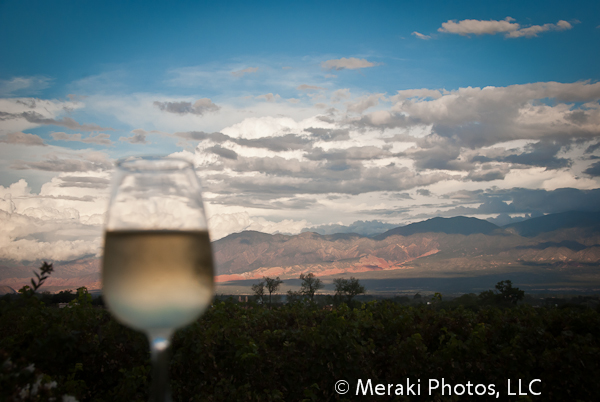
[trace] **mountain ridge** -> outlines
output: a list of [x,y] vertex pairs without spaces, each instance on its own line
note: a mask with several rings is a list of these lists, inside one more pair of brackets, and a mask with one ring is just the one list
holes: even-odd
[[[530,219],[534,222],[513,224],[501,227],[480,219],[466,217],[434,218],[393,229],[372,237],[354,233],[344,233],[323,235],[312,232],[303,232],[297,235],[271,234],[254,231],[245,231],[231,234],[212,243],[215,260],[216,281],[223,282],[279,276],[283,279],[297,279],[301,273],[311,272],[318,276],[353,275],[395,278],[405,275],[437,275],[454,276],[473,271],[475,275],[497,273],[537,272],[541,276],[558,271],[578,279],[581,283],[600,280],[599,274],[594,273],[600,264],[600,219],[600,212],[569,212]],[[57,287],[87,286],[91,289],[100,287],[100,258],[87,258],[79,260],[55,264],[55,273],[47,285]],[[0,284],[18,288],[28,283],[34,265],[3,264],[0,260]],[[545,218],[539,226],[536,222],[541,218]]]

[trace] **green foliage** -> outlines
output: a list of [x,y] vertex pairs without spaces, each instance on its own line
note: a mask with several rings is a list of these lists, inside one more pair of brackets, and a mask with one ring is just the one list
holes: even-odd
[[[600,314],[594,309],[534,308],[524,304],[511,308],[481,307],[474,311],[460,306],[450,310],[423,305],[407,306],[389,301],[363,303],[360,308],[350,308],[344,303],[333,309],[320,309],[314,304],[294,303],[272,310],[238,304],[230,299],[216,302],[199,320],[175,334],[170,370],[174,401],[288,401],[355,400],[354,395],[340,396],[333,391],[335,382],[343,378],[354,387],[358,379],[371,379],[375,383],[404,383],[408,377],[412,381],[444,378],[450,384],[495,384],[502,401],[517,401],[519,396],[507,397],[507,379],[520,379],[525,383],[539,377],[541,396],[531,396],[531,401],[594,401],[600,392]],[[148,399],[150,358],[145,336],[120,325],[105,310],[86,305],[87,292],[82,289],[78,294],[82,301],[72,308],[59,309],[41,304],[0,302],[0,400],[61,400],[62,395],[71,395],[82,401],[144,401]],[[420,396],[411,396],[409,401],[489,400],[484,397],[468,398],[436,394],[431,396],[424,390]],[[465,295],[465,300],[472,300],[475,295]],[[27,393],[29,399],[18,399]]]
[[[292,304],[273,310],[257,308],[247,309],[231,301],[216,303],[201,319],[177,333],[174,339],[171,369],[172,386],[175,400],[244,401],[307,400],[344,400],[334,394],[333,385],[342,378],[353,384],[360,378],[393,383],[410,379],[446,378],[446,382],[495,384],[502,395],[506,395],[506,379],[542,379],[540,401],[582,400],[591,402],[600,391],[600,316],[595,310],[535,309],[525,305],[509,309],[484,308],[474,312],[460,307],[453,310],[437,310],[426,306],[410,307],[391,302],[368,302],[359,309],[350,309],[344,304],[332,310],[319,309],[312,305]],[[118,324],[102,309],[76,307],[71,309],[5,304],[0,311],[0,350],[14,362],[22,362],[18,368],[0,378],[0,400],[9,400],[14,391],[36,382],[35,377],[14,376],[32,363],[47,383],[57,382],[47,395],[73,395],[81,401],[142,401],[147,399],[150,361],[145,337]],[[423,395],[409,400],[451,400],[440,395],[430,398]]]

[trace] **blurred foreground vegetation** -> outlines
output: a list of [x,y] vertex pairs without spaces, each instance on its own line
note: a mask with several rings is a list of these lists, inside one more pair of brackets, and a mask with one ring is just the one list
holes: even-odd
[[[270,309],[263,305],[216,299],[214,304],[199,320],[174,335],[171,368],[171,383],[174,401],[261,401],[392,400],[386,396],[355,397],[357,379],[371,379],[374,384],[406,384],[406,379],[422,384],[420,396],[395,397],[401,401],[516,400],[563,401],[595,401],[600,392],[600,315],[597,309],[583,306],[547,306],[538,308],[501,297],[498,289],[486,295],[465,295],[464,300],[443,301],[442,296],[376,301],[328,306],[302,300]],[[144,336],[119,324],[101,307],[95,306],[85,289],[80,289],[67,308],[57,308],[46,296],[27,292],[0,300],[0,400],[48,401],[52,400],[107,401],[146,401],[148,397],[150,366],[148,344]],[[444,378],[448,384],[493,384],[501,396],[441,396],[441,390],[432,396],[428,395],[427,380]],[[541,396],[508,396],[507,379],[527,384],[534,379],[542,379],[534,388]],[[342,378],[350,383],[350,392],[343,397],[335,393],[334,384]]]

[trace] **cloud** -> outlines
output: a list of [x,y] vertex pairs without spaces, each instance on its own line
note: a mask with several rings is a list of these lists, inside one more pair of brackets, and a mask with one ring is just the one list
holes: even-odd
[[240,70],[231,72],[231,76],[232,75],[236,77],[242,77],[246,74],[253,73],[257,72],[259,69],[258,67],[250,67]]
[[316,91],[325,90],[325,88],[317,86],[311,85],[304,84],[300,85],[296,88],[297,90],[306,91]]
[[413,98],[426,99],[426,98],[437,99],[442,96],[442,91],[423,88],[417,89],[401,90],[397,91],[397,94],[393,98],[397,100],[401,100]]
[[147,144],[146,137],[148,133],[145,130],[141,129],[136,129],[132,130],[133,135],[129,137],[120,137],[119,140],[121,141],[128,142],[132,144]]
[[106,158],[105,154],[94,152],[90,152],[79,157],[79,159],[61,157],[56,154],[50,154],[46,156],[46,159],[38,162],[32,161],[16,160],[11,164],[11,168],[17,170],[37,170],[53,172],[78,172],[99,171],[110,170],[113,166],[112,162]]
[[[600,204],[600,189],[584,190],[572,188],[561,188],[554,190],[516,188],[508,189],[491,188],[485,191],[462,191],[462,201],[466,203],[481,203],[476,207],[469,207],[461,206],[453,208],[444,212],[438,211],[439,215],[450,216],[481,214],[495,214],[499,213],[518,214],[528,213],[537,215],[541,214],[556,213],[575,210],[590,211],[597,211]],[[451,193],[445,196],[452,196]]]
[[[453,138],[457,145],[473,148],[520,139],[569,141],[575,138],[590,139],[600,135],[600,108],[597,102],[600,98],[600,83],[592,83],[585,81],[573,83],[544,82],[503,87],[461,88],[452,91],[434,92],[420,92],[431,96],[427,98],[415,97],[407,98],[410,93],[403,93],[390,97],[394,104],[388,117],[378,121],[369,116],[357,121],[357,124],[377,126],[384,125],[400,127],[433,125],[432,130],[441,137]],[[573,112],[577,112],[577,119],[573,119]],[[570,104],[576,102],[581,106]]]
[[438,28],[438,31],[444,33],[450,33],[462,35],[477,34],[475,35],[489,34],[493,35],[497,33],[504,33],[518,30],[521,26],[517,23],[512,23],[515,19],[507,16],[505,20],[486,20],[488,21],[469,19],[458,21],[454,20],[450,20],[442,24],[442,27]]
[[583,173],[589,175],[593,177],[599,177],[600,175],[600,162],[596,162],[591,165],[585,170],[584,169]]
[[208,218],[208,224],[211,235],[211,240],[217,240],[231,233],[235,233],[247,230],[253,230],[273,234],[277,233],[290,234],[297,234],[309,223],[305,220],[299,220],[285,219],[278,222],[268,220],[263,217],[252,217],[246,212],[237,212],[239,213],[220,214],[216,214]]
[[52,79],[44,76],[35,76],[31,77],[14,77],[9,80],[0,80],[0,96],[5,97],[35,94],[50,86]]
[[109,127],[104,127],[94,124],[81,124],[69,117],[64,117],[60,119],[48,118],[34,111],[21,112],[23,113],[13,114],[0,112],[0,121],[5,120],[17,119],[21,118],[26,120],[27,122],[39,125],[50,125],[61,126],[69,129],[85,131],[97,131],[114,130]]
[[238,155],[235,151],[225,148],[224,148],[219,145],[217,145],[207,149],[205,150],[208,151],[227,159],[236,160],[237,160],[238,156]]
[[425,35],[420,33],[416,31],[415,31],[410,35],[414,35],[418,38],[424,40],[428,40],[432,38],[431,35]]
[[525,37],[537,37],[538,33],[549,31],[560,31],[572,29],[572,25],[568,22],[563,20],[559,20],[557,24],[554,24],[534,25],[526,28],[522,28],[516,31],[509,32],[506,36],[510,38]]
[[0,136],[0,143],[15,144],[25,145],[32,146],[46,146],[42,138],[38,136],[33,134],[29,134],[21,132],[12,132],[14,133],[9,133],[5,135]]
[[88,137],[82,138],[82,134],[78,133],[74,134],[68,134],[64,132],[54,132],[50,134],[54,140],[67,141],[72,141],[85,143],[89,143],[103,145],[111,145],[114,143],[110,139],[110,135],[102,133],[88,135]]
[[332,95],[331,100],[332,103],[336,103],[349,98],[351,97],[350,90],[351,89],[345,88],[344,89],[340,89],[335,91]]
[[504,33],[506,38],[529,37],[535,37],[539,33],[549,31],[560,31],[572,29],[572,25],[568,21],[561,20],[554,24],[534,25],[522,28],[519,23],[513,22],[515,19],[507,16],[504,20],[479,20],[469,19],[458,21],[454,20],[450,20],[442,24],[438,31],[444,33],[458,34],[464,36],[472,34],[478,35]]
[[377,64],[370,62],[365,59],[360,59],[351,57],[351,58],[332,59],[326,61],[321,64],[322,68],[329,70],[359,69],[364,68],[372,67]]
[[274,102],[280,99],[281,97],[277,94],[274,95],[273,93],[268,93],[266,94],[265,94],[257,96],[256,97],[255,99],[263,99],[268,102]]
[[90,188],[103,189],[108,188],[110,181],[109,179],[101,177],[77,176],[63,176],[59,185],[61,187],[67,187]]
[[356,233],[365,236],[369,236],[383,233],[396,227],[398,227],[398,225],[391,224],[376,220],[370,221],[356,221],[349,225],[333,224],[329,224],[317,226],[314,226],[302,229],[302,232],[315,232],[324,235],[329,235],[341,233]]
[[163,111],[167,112],[181,115],[190,114],[198,115],[200,116],[208,112],[215,112],[219,111],[220,107],[213,103],[209,98],[203,98],[198,100],[193,104],[190,102],[181,101],[179,102],[162,102],[156,101],[152,103]]
[[377,94],[372,94],[364,96],[358,99],[353,102],[347,104],[347,111],[353,113],[361,114],[367,109],[378,105],[381,98],[385,99],[385,94],[381,93],[375,93]]

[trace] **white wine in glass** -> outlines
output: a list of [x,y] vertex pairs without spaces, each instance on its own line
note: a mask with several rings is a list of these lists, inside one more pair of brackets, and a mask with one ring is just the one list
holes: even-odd
[[185,160],[157,157],[126,158],[118,161],[112,183],[112,190],[106,221],[103,265],[102,270],[103,296],[112,314],[122,323],[134,329],[145,332],[149,340],[152,354],[153,376],[150,401],[163,402],[170,401],[167,372],[168,368],[168,349],[173,332],[197,319],[205,310],[213,298],[213,263],[211,247],[199,183],[191,164]]

